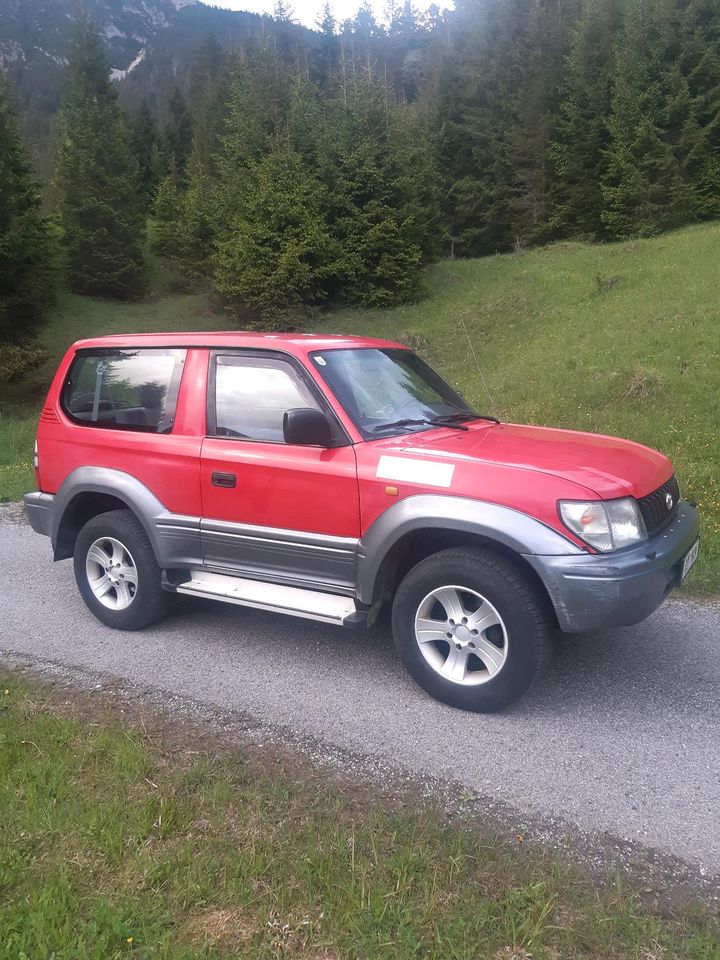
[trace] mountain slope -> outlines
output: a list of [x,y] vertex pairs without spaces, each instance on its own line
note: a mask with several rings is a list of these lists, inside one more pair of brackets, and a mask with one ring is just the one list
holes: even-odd
[[[20,67],[30,70],[47,61],[61,67],[67,60],[74,16],[82,7],[71,0],[1,0],[0,5],[0,65],[9,72]],[[183,7],[196,4],[197,0],[88,0],[83,6],[106,40],[111,67],[119,71],[127,70],[145,44],[159,31],[167,27]]]
[[[0,0],[0,66],[10,81],[23,118],[25,136],[31,143],[39,159],[42,173],[49,173],[48,155],[54,117],[59,107],[64,73],[71,47],[74,20],[80,9],[85,9],[105,39],[112,77],[119,82],[122,96],[131,105],[147,95],[156,107],[164,103],[169,88],[176,78],[182,80],[192,53],[211,32],[226,50],[240,52],[248,38],[260,36],[266,29],[268,18],[255,14],[225,10],[192,0],[82,0]],[[313,32],[288,22],[282,26],[299,45],[312,43]]]

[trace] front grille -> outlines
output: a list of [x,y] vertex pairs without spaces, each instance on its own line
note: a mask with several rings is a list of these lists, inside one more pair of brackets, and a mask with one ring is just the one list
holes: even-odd
[[[638,501],[648,535],[651,536],[670,522],[676,515],[678,508],[680,496],[678,480],[674,476],[652,493]],[[672,506],[668,510],[668,494],[672,499]]]

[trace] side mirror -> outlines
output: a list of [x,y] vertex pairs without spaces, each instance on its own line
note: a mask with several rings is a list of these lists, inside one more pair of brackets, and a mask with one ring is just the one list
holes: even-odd
[[285,442],[289,444],[318,446],[328,448],[331,443],[331,429],[327,419],[321,411],[313,408],[294,408],[284,412],[283,425],[283,433]]

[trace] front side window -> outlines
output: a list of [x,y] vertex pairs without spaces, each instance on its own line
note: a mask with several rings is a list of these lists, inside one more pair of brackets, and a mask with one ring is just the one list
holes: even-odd
[[181,349],[141,348],[137,349],[109,349],[82,351],[75,357],[64,387],[61,402],[64,412],[75,422],[86,426],[156,433],[166,433],[172,429],[178,393],[186,351]]
[[319,408],[310,389],[290,363],[274,357],[236,356],[216,357],[214,394],[215,410],[214,435],[250,440],[280,443],[284,442],[283,423],[285,411],[295,408]]
[[322,351],[312,355],[312,361],[366,440],[425,428],[441,423],[474,419],[475,415],[465,401],[437,374],[412,352],[401,349],[353,348]]

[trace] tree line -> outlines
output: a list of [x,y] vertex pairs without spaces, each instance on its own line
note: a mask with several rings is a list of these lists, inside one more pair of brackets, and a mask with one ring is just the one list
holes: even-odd
[[390,9],[388,25],[379,25],[366,5],[352,21],[337,25],[328,6],[310,44],[280,3],[266,28],[232,52],[208,36],[158,108],[141,101],[130,111],[120,104],[99,36],[88,20],[79,21],[58,123],[50,210],[58,229],[50,230],[4,84],[0,90],[0,337],[11,338],[21,315],[30,326],[48,301],[52,236],[61,237],[60,262],[69,288],[83,294],[127,298],[143,293],[147,244],[174,264],[186,284],[209,283],[228,305],[256,309],[268,322],[289,323],[299,304],[338,303],[384,306],[421,297],[424,266],[441,256],[481,256],[559,239],[610,240],[639,236],[720,216],[720,5],[714,0],[458,0],[455,12],[418,17],[408,1]]

